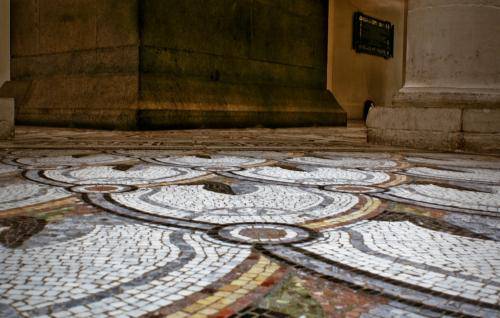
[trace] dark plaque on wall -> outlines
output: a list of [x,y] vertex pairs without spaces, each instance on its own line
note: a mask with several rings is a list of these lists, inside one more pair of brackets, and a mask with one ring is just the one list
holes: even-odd
[[356,12],[354,15],[353,38],[353,47],[357,53],[367,53],[369,54],[383,57],[387,59],[393,57],[394,49],[393,51],[394,43],[394,25],[389,22],[381,20],[365,15],[360,12]]

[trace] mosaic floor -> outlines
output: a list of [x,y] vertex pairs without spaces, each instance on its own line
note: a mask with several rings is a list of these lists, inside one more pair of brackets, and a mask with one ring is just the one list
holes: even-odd
[[[0,317],[357,317],[500,317],[500,157],[404,151],[388,151],[373,148],[360,152],[362,142],[356,143],[347,152],[347,142],[333,150],[299,149],[298,141],[293,151],[280,150],[202,149],[151,149],[155,139],[146,141],[147,147],[89,147],[68,147],[69,140],[56,134],[59,141],[34,149],[35,132],[24,131],[24,135],[0,153]],[[89,137],[88,146],[96,141]]]

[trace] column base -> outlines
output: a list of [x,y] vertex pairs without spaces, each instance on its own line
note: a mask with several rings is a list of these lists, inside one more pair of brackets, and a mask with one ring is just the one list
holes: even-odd
[[462,108],[412,107],[406,107],[376,107],[370,111],[367,122],[368,132],[368,141],[372,143],[442,151],[466,151],[490,153],[500,153],[500,108]]
[[500,89],[462,88],[427,87],[420,87],[404,86],[395,96],[392,103],[393,107],[419,107],[428,108],[432,107],[447,108],[500,108]]

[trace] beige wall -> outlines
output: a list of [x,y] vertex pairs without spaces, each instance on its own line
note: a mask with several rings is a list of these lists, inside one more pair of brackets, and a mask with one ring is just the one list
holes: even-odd
[[0,86],[6,81],[10,79],[10,33],[10,10],[9,8],[10,0],[0,0]]
[[[328,88],[333,91],[340,104],[348,114],[348,118],[355,119],[361,118],[364,101],[368,99],[375,101],[376,105],[390,106],[393,97],[402,86],[403,82],[404,45],[405,29],[405,0],[330,0],[330,20],[329,33],[329,53]],[[352,39],[353,15],[357,10],[376,18],[389,21],[395,24],[395,45],[394,58],[386,60],[380,57],[356,53],[352,48]]]

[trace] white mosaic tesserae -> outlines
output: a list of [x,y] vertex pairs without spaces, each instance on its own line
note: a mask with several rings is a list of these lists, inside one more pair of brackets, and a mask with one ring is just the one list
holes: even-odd
[[495,161],[469,156],[452,160],[446,156],[376,153],[319,153],[303,154],[261,152],[201,153],[159,150],[67,151],[32,153],[24,151],[3,152],[0,175],[0,317],[266,317],[337,316],[386,317],[500,317],[500,174]]

